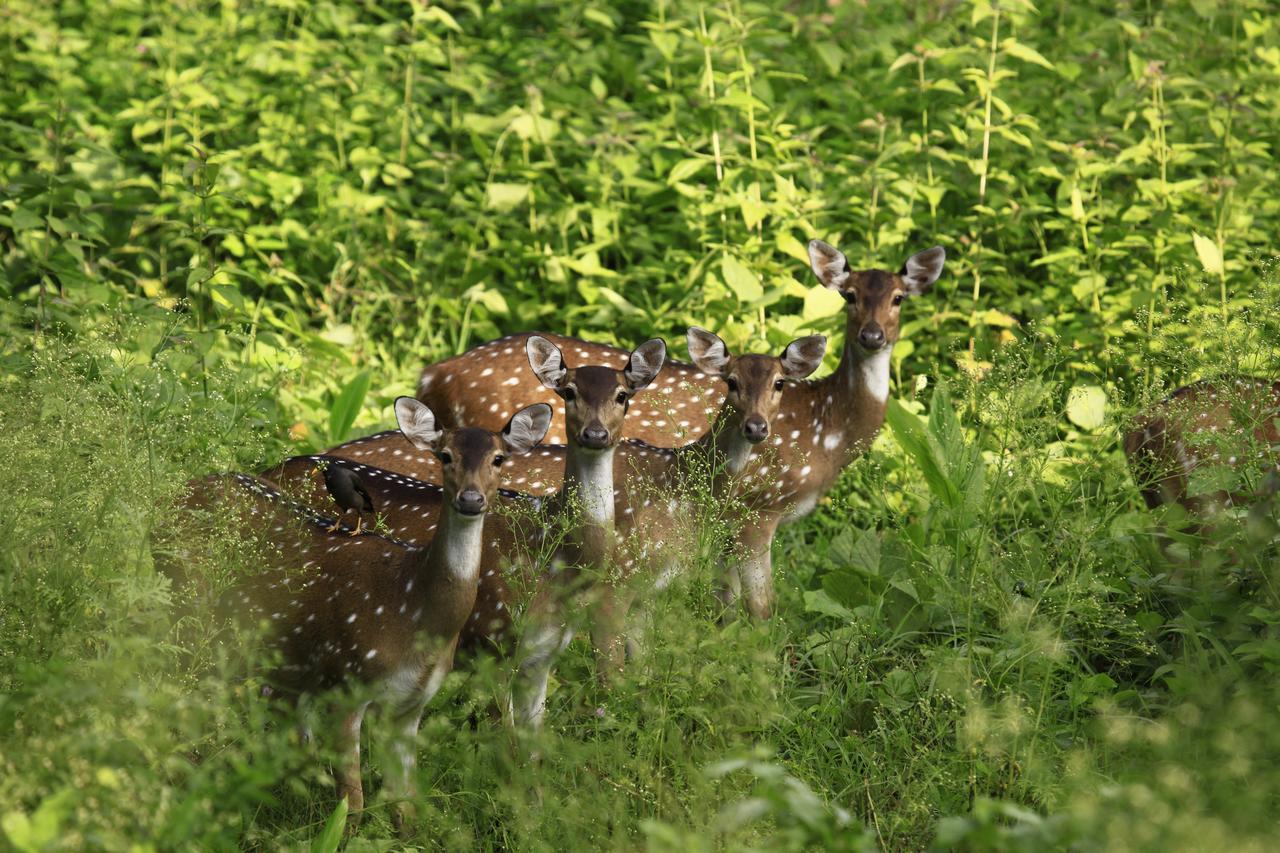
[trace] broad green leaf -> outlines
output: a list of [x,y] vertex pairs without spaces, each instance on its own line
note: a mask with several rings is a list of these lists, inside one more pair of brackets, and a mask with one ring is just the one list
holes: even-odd
[[707,158],[693,157],[684,159],[676,163],[669,172],[667,179],[669,185],[686,180],[694,175],[710,162]]
[[336,443],[345,441],[362,406],[371,383],[372,375],[371,371],[363,370],[342,389],[334,403],[330,413],[329,426],[330,440]]
[[737,259],[731,255],[726,254],[722,257],[721,268],[725,283],[740,301],[748,303],[759,299],[763,294],[763,288],[758,278],[744,265]]
[[341,844],[348,812],[348,800],[344,797],[338,802],[321,831],[312,841],[310,845],[310,853],[336,853]]
[[825,615],[844,620],[853,620],[856,614],[838,602],[824,589],[807,590],[803,594],[805,612]]
[[505,211],[513,209],[526,201],[531,193],[531,186],[526,183],[492,183],[488,185],[486,193],[488,207],[501,211]]
[[960,501],[960,493],[943,472],[943,467],[919,418],[909,412],[893,397],[888,400],[886,419],[897,441],[919,469],[931,492],[949,506],[957,506]]
[[753,182],[739,200],[740,209],[745,225],[750,229],[756,228],[763,220],[768,212],[768,207],[761,200],[759,183]]
[[806,246],[797,239],[789,232],[784,229],[780,229],[775,232],[775,245],[784,253],[806,264],[810,263]]
[[839,293],[820,284],[810,286],[805,295],[802,316],[806,322],[811,322],[834,315],[842,309],[845,303],[843,298]]
[[1105,422],[1106,396],[1105,392],[1100,386],[1074,386],[1069,393],[1066,411],[1068,419],[1077,426],[1087,431],[1097,430]]
[[844,43],[826,42],[817,42],[812,45],[813,49],[831,76],[838,76],[844,64],[846,47]]
[[659,30],[650,30],[649,35],[650,39],[664,59],[669,62],[673,59],[679,42],[679,38],[677,34],[672,32]]
[[1214,241],[1193,231],[1193,241],[1196,252],[1204,270],[1211,275],[1220,276],[1224,274],[1224,265],[1222,253]]
[[1054,70],[1054,65],[1035,49],[1013,39],[1008,39],[1000,46],[1009,55],[1023,61],[1039,65],[1050,70]]
[[44,229],[44,221],[42,217],[22,206],[19,206],[14,209],[12,216],[13,226],[15,231]]

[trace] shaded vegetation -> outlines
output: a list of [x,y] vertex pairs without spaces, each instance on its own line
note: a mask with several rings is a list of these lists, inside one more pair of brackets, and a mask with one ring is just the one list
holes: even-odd
[[[1280,774],[1275,507],[1238,511],[1203,541],[1176,533],[1178,511],[1146,512],[1119,454],[1118,431],[1137,407],[1189,379],[1231,371],[1280,376],[1272,239],[1280,222],[1273,161],[1280,104],[1280,37],[1268,4],[791,3],[602,3],[13,2],[0,13],[0,186],[0,464],[7,473],[0,541],[0,830],[15,848],[304,846],[321,837],[333,807],[324,761],[274,715],[199,613],[176,609],[155,561],[173,541],[202,551],[202,572],[253,571],[241,533],[185,531],[175,510],[185,479],[218,469],[252,469],[389,424],[390,400],[411,391],[418,367],[505,332],[542,328],[628,344],[702,324],[738,348],[775,348],[808,331],[839,335],[838,305],[809,276],[802,244],[814,235],[840,245],[855,263],[896,268],[909,253],[939,242],[949,263],[934,295],[909,305],[889,429],[814,515],[778,538],[778,616],[767,625],[715,624],[709,565],[654,601],[648,649],[611,693],[594,685],[589,648],[575,642],[554,682],[539,763],[521,760],[488,709],[504,675],[490,660],[450,677],[419,738],[422,847],[620,848],[1264,849],[1271,845]],[[392,847],[385,808],[375,803],[353,847]]]

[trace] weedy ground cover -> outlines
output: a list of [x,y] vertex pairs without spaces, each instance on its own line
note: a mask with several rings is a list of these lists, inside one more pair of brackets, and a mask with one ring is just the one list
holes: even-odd
[[[613,692],[594,686],[589,648],[575,642],[556,674],[538,763],[525,762],[489,712],[503,672],[483,659],[449,680],[420,738],[421,846],[539,849],[619,848],[1266,849],[1273,834],[1278,775],[1275,507],[1238,510],[1206,539],[1179,534],[1179,511],[1143,509],[1119,451],[1118,433],[1133,412],[1191,378],[1236,372],[1277,377],[1276,178],[1280,37],[1268,4],[666,3],[553,4],[17,2],[0,14],[0,185],[0,470],[5,471],[0,538],[0,829],[15,848],[330,847],[335,841],[323,750],[303,748],[262,698],[244,659],[156,573],[156,559],[195,545],[211,582],[254,570],[253,543],[235,529],[185,530],[175,509],[187,477],[265,464],[389,425],[389,407],[424,364],[505,332],[542,328],[627,344],[701,324],[743,350],[822,331],[839,353],[839,305],[808,275],[803,242],[815,235],[841,246],[855,264],[896,269],[908,254],[939,242],[949,258],[935,294],[911,303],[894,361],[895,400],[884,435],[808,520],[785,529],[775,546],[779,615],[766,625],[716,623],[710,559],[653,602],[645,651]],[[375,804],[352,848],[391,848],[386,810]],[[1207,473],[1248,486],[1258,471]]]

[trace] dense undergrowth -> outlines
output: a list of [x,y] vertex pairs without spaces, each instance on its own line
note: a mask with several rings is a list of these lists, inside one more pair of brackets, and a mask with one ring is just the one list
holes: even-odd
[[[631,344],[657,333],[677,342],[690,322],[717,330],[736,348],[774,347],[811,330],[839,336],[838,312],[807,272],[801,245],[813,235],[841,244],[854,263],[896,267],[908,253],[941,242],[949,263],[935,293],[908,305],[889,429],[807,521],[784,530],[775,546],[779,615],[766,625],[716,623],[708,565],[653,601],[645,651],[612,692],[594,685],[590,649],[575,642],[558,672],[536,763],[489,714],[504,672],[483,659],[450,678],[420,736],[420,846],[431,848],[1268,849],[1274,836],[1280,769],[1275,507],[1240,511],[1202,539],[1177,534],[1177,513],[1142,509],[1117,439],[1132,412],[1186,380],[1224,372],[1280,376],[1272,237],[1280,221],[1273,162],[1280,94],[1280,38],[1267,5],[947,3],[161,3],[131,2],[10,3],[0,15],[0,152],[0,471],[0,831],[17,849],[322,846],[333,803],[324,756],[299,746],[203,614],[173,600],[156,558],[199,547],[205,572],[253,572],[253,551],[238,531],[188,531],[174,509],[186,479],[214,470],[248,470],[388,424],[391,398],[411,391],[417,367],[503,332],[542,328]],[[352,849],[393,847],[385,807],[375,802]],[[379,729],[373,725],[371,789],[378,790]]]

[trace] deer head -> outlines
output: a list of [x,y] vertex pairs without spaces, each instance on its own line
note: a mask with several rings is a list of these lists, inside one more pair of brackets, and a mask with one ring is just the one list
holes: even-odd
[[844,253],[819,239],[810,240],[808,250],[812,269],[823,285],[840,293],[845,300],[849,342],[858,346],[866,356],[894,346],[900,334],[900,306],[904,299],[928,292],[941,273],[945,260],[945,250],[939,245],[911,256],[896,275],[879,269],[852,272]]
[[648,340],[630,353],[625,367],[619,371],[608,367],[591,365],[567,369],[560,349],[542,336],[531,336],[526,343],[526,350],[531,368],[542,384],[564,400],[568,442],[590,450],[602,450],[615,445],[622,437],[623,421],[633,396],[652,382],[663,365],[666,355],[665,343],[660,339]]
[[726,408],[731,414],[725,429],[738,431],[748,443],[757,444],[769,436],[771,422],[779,410],[787,381],[805,378],[820,366],[825,351],[826,339],[823,335],[808,336],[791,342],[778,357],[752,354],[731,356],[723,340],[712,332],[692,326],[687,332],[688,346],[692,361],[702,372],[721,377],[727,385]]
[[464,516],[477,516],[483,513],[498,487],[500,481],[499,470],[509,453],[525,454],[543,438],[550,424],[551,408],[542,402],[516,412],[498,435],[473,426],[446,431],[438,428],[435,416],[427,406],[410,397],[400,397],[395,402],[395,412],[401,432],[418,449],[433,453],[443,466],[444,503]]

